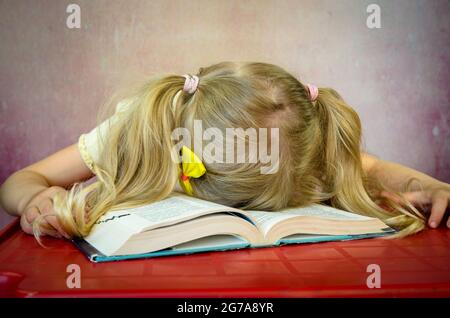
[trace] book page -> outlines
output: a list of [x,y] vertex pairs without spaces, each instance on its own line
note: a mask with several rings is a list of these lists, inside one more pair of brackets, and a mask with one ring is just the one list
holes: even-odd
[[174,250],[187,250],[185,251],[194,250],[206,250],[210,249],[214,250],[218,250],[237,245],[243,245],[248,246],[249,244],[247,241],[237,236],[231,235],[216,235],[212,236],[205,237],[177,245],[171,248]]
[[166,199],[153,204],[145,208],[138,208],[131,212],[143,218],[149,222],[149,226],[154,225],[159,225],[162,223],[166,224],[171,224],[175,221],[179,222],[203,215],[209,212],[226,211],[231,208],[211,202],[181,195],[176,195],[167,199]]
[[96,223],[118,222],[122,223],[135,224],[135,228],[143,231],[178,223],[204,215],[213,213],[230,211],[235,212],[240,212],[240,210],[211,202],[195,198],[180,194],[174,194],[166,199],[139,207],[113,211],[108,213]]
[[321,204],[313,204],[309,206],[298,208],[290,208],[279,211],[270,212],[264,211],[248,211],[251,216],[257,223],[264,235],[276,224],[287,219],[302,216],[312,216],[322,218],[345,220],[367,220],[372,218],[345,211]]

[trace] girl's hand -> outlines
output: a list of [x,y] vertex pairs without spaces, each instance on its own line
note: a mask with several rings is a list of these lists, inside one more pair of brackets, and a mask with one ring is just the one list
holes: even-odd
[[25,208],[21,216],[20,224],[23,231],[28,234],[33,234],[33,222],[41,215],[49,215],[41,219],[40,228],[42,235],[47,235],[59,238],[65,237],[68,239],[70,238],[62,229],[56,218],[53,208],[53,199],[56,193],[67,192],[64,188],[57,186],[52,186],[42,191],[32,198]]
[[[439,225],[443,218],[446,211],[450,206],[449,204],[450,198],[450,185],[445,183],[439,183],[434,185],[423,191],[419,191],[407,192],[402,193],[408,201],[412,203],[415,207],[420,206],[431,206],[431,213],[429,218],[428,223],[430,227],[435,228]],[[400,204],[402,202],[393,193],[382,191],[381,195],[389,198]],[[444,221],[449,229],[450,227],[450,217]]]

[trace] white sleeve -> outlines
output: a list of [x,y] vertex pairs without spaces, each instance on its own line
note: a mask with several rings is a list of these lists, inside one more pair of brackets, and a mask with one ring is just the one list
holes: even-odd
[[94,166],[98,163],[102,148],[101,141],[106,140],[110,125],[114,123],[117,113],[125,110],[127,105],[128,105],[130,101],[124,100],[117,104],[115,114],[87,133],[80,135],[78,139],[78,148],[81,156],[83,160],[90,170],[95,173],[94,170]]

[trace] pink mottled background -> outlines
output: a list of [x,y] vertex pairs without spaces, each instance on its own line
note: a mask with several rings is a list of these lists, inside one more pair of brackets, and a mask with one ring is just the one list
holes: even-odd
[[[139,77],[161,72],[194,73],[199,67],[225,60],[253,60],[279,64],[306,82],[335,87],[360,114],[364,128],[364,142],[366,150],[384,159],[399,162],[429,174],[443,181],[450,182],[449,115],[450,1],[382,0],[360,1],[356,0],[298,1],[268,0],[136,1],[77,0],[65,1],[13,1],[1,0],[0,8],[0,184],[13,172],[75,142],[80,134],[89,130],[96,124],[96,109],[115,89]],[[75,2],[81,6],[81,29],[67,29],[66,24],[66,6]],[[372,2],[381,6],[381,29],[367,29],[366,24],[366,8]],[[0,227],[11,219],[5,213],[0,212]]]

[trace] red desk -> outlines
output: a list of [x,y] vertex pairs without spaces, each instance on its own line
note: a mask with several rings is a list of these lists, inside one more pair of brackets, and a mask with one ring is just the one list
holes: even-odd
[[[249,249],[225,252],[211,252],[186,256],[170,257],[96,264],[90,262],[68,241],[45,239],[48,249],[41,248],[33,238],[21,232],[16,221],[0,234],[0,295],[5,296],[28,297],[222,297],[346,297],[350,296],[369,297],[385,296],[390,297],[450,297],[450,231],[445,229],[431,230],[400,240],[369,239],[365,240],[286,246],[274,248]],[[67,275],[66,269],[69,264],[78,264],[81,269],[81,289],[67,289],[66,284]],[[365,285],[368,274],[366,270],[368,264],[378,264],[381,268],[381,289],[370,289]]]

